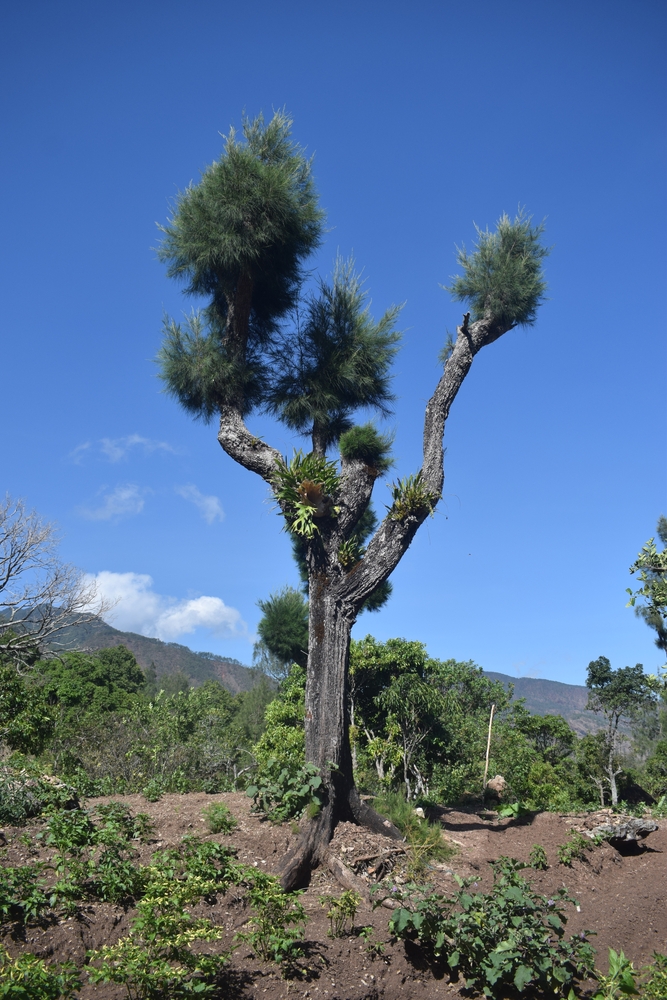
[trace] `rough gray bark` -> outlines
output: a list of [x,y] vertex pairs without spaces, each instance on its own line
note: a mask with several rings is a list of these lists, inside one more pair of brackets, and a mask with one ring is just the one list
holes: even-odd
[[[390,511],[378,527],[363,556],[354,566],[344,566],[337,557],[342,543],[349,539],[369,502],[378,471],[358,461],[343,462],[337,494],[333,499],[340,513],[318,519],[319,530],[308,547],[310,630],[306,693],[306,760],[320,768],[326,793],[324,805],[318,817],[303,821],[297,846],[283,861],[280,878],[286,890],[306,885],[312,868],[326,860],[327,847],[337,822],[349,819],[396,838],[400,835],[394,826],[363,803],[355,789],[349,740],[348,673],[351,628],[366,599],[390,576],[430,511],[427,504],[399,518]],[[443,433],[450,409],[478,351],[513,327],[497,324],[491,316],[472,323],[466,313],[451,354],[425,413],[421,481],[436,504],[441,495],[444,480],[443,455]],[[241,406],[237,403],[222,410],[218,440],[229,456],[271,484],[280,453],[251,434],[244,424]],[[314,448],[323,454],[323,442],[314,434]]]

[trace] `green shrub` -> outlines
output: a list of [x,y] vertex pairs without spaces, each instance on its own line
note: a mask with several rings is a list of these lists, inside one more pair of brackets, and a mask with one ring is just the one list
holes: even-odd
[[154,829],[153,823],[149,815],[145,813],[140,813],[133,815],[129,806],[121,802],[111,801],[112,802],[96,806],[95,813],[102,822],[97,834],[97,842],[102,843],[113,843],[117,841],[123,842],[133,840],[144,842],[148,840]]
[[653,952],[653,964],[643,967],[642,974],[642,996],[643,1000],[663,1000],[667,995],[667,955],[656,952]]
[[305,763],[297,772],[291,772],[285,766],[278,771],[278,761],[272,757],[255,784],[248,786],[246,794],[253,799],[253,810],[262,813],[273,822],[279,823],[302,815],[307,808],[314,807],[319,811],[322,804],[322,780],[317,769],[313,764]]
[[388,817],[405,837],[409,848],[408,859],[408,868],[410,876],[417,879],[423,875],[426,865],[430,861],[443,861],[448,859],[455,853],[455,849],[444,840],[440,823],[430,823],[426,818],[422,818],[415,813],[415,803],[407,801],[401,792],[391,792],[373,799],[373,806],[380,814]]
[[237,823],[227,807],[222,803],[212,803],[201,812],[211,833],[215,834],[222,833],[229,833],[236,827]]
[[580,860],[584,858],[586,853],[593,850],[594,846],[593,842],[588,838],[577,832],[572,829],[569,841],[557,847],[557,851],[559,863],[567,866],[571,866],[574,860]]
[[19,867],[0,867],[0,924],[13,920],[23,924],[29,921],[38,919],[41,913],[50,906],[50,901],[43,875],[45,867],[43,863],[36,862]]
[[327,915],[330,925],[329,936],[333,938],[341,937],[346,932],[348,921],[350,925],[348,932],[352,932],[357,911],[362,900],[359,894],[351,890],[346,890],[338,897],[331,895],[323,895],[319,897],[320,904],[324,907],[328,907]]
[[251,930],[237,934],[236,939],[248,943],[256,954],[266,961],[273,961],[280,964],[292,962],[302,954],[303,948],[302,944],[307,917],[302,904],[298,901],[300,893],[284,893],[277,878],[262,872],[254,872],[248,894],[254,912],[248,923]]
[[596,990],[592,1000],[620,1000],[621,996],[638,995],[635,979],[635,971],[632,963],[625,956],[623,952],[617,953],[609,947],[609,974],[605,975],[596,969],[594,974],[600,985],[600,989]]
[[0,945],[0,1000],[72,1000],[81,986],[79,973],[71,961],[60,964],[50,964],[26,952],[13,961],[4,948]]
[[545,849],[540,844],[534,844],[530,852],[529,861],[530,867],[536,870],[548,870],[548,860]]
[[468,889],[475,884],[472,879],[457,879],[461,889],[449,898],[435,893],[418,894],[412,899],[410,908],[405,906],[395,911],[390,921],[390,929],[396,936],[407,939],[418,938],[423,948],[435,958],[445,960],[455,978],[463,976],[467,987],[479,990],[489,997],[501,997],[512,986],[521,991],[531,982],[532,988],[552,993],[561,992],[578,978],[585,977],[592,968],[593,952],[584,934],[564,939],[565,903],[576,903],[562,887],[550,899],[535,893],[518,871],[526,866],[511,859],[502,858],[493,863],[494,885],[489,893],[470,893]]
[[167,996],[174,999],[196,996],[205,998],[216,990],[215,980],[228,961],[226,954],[208,954],[200,950],[202,942],[214,942],[221,938],[223,930],[207,919],[193,917],[184,907],[197,899],[197,893],[192,887],[163,879],[157,880],[148,886],[147,895],[137,905],[138,913],[131,923],[130,934],[112,946],[105,946],[89,954],[89,976],[92,983],[113,983],[126,986],[130,1000],[154,1000]]

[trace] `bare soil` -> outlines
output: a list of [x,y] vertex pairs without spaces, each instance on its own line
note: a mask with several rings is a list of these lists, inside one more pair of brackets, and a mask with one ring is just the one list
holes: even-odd
[[[492,883],[489,862],[503,855],[527,861],[533,844],[543,845],[550,864],[545,872],[526,871],[536,890],[547,895],[563,885],[579,900],[579,912],[572,908],[567,933],[591,930],[600,968],[606,969],[607,948],[622,949],[637,967],[649,961],[654,950],[667,952],[667,820],[645,840],[645,849],[623,855],[605,842],[568,867],[558,863],[557,846],[566,842],[571,828],[582,830],[607,820],[608,813],[573,815],[540,814],[516,821],[470,810],[441,809],[437,817],[456,852],[449,861],[432,866],[426,875],[437,891],[448,893],[457,887],[452,875],[475,876],[483,889]],[[471,994],[428,963],[417,947],[392,940],[387,928],[391,910],[364,902],[356,917],[354,934],[336,940],[329,939],[327,915],[318,898],[324,894],[339,894],[342,887],[329,869],[318,869],[301,899],[308,915],[303,972],[295,978],[283,978],[278,967],[257,960],[246,945],[235,949],[220,997],[269,1000],[298,996],[318,1000],[396,1000],[406,998],[464,997]],[[289,824],[275,826],[250,813],[250,800],[243,794],[166,795],[154,804],[137,795],[114,797],[151,816],[156,828],[149,843],[140,846],[137,860],[147,864],[153,850],[177,845],[185,834],[195,834],[236,848],[238,860],[273,873],[296,835]],[[82,966],[87,950],[114,943],[127,932],[134,911],[113,904],[83,904],[78,917],[57,919],[28,926],[4,925],[0,939],[12,956],[24,950],[51,960],[71,959]],[[395,842],[350,824],[340,824],[331,845],[332,854],[370,890],[379,877],[387,874],[399,887],[405,879],[406,856]],[[220,948],[227,949],[250,915],[239,893],[230,894],[213,905],[203,904],[197,909],[226,929]],[[50,852],[22,844],[20,835],[37,833],[38,826],[5,830],[6,850],[2,863],[14,866],[48,858]],[[200,811],[213,802],[225,802],[239,824],[231,835],[208,835]],[[120,1000],[125,997],[124,987],[86,985],[81,992],[82,1000]],[[371,924],[384,953],[371,955],[357,930]],[[109,799],[89,800],[92,805]]]

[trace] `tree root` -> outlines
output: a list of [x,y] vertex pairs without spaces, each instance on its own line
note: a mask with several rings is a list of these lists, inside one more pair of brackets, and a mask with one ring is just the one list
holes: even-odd
[[[282,860],[279,870],[281,885],[285,891],[292,891],[306,887],[309,883],[312,871],[320,865],[325,864],[330,867],[330,858],[329,845],[338,822],[347,820],[394,840],[403,840],[402,834],[391,821],[383,817],[361,800],[356,789],[353,788],[348,795],[344,810],[340,808],[334,810],[334,804],[330,802],[325,805],[319,815],[311,820],[303,820],[297,842]],[[355,892],[359,890],[355,881]],[[357,878],[350,872],[353,879]]]

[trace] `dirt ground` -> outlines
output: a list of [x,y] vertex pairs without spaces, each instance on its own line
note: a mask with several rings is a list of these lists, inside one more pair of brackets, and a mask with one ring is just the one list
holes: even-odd
[[[561,816],[543,813],[524,820],[499,819],[491,814],[442,809],[438,817],[456,852],[449,861],[433,866],[426,875],[437,891],[449,892],[456,888],[452,873],[476,877],[483,889],[492,884],[489,862],[503,855],[527,861],[533,844],[543,845],[550,864],[545,872],[526,872],[538,893],[549,894],[562,885],[579,900],[579,913],[572,908],[567,934],[587,929],[597,934],[591,940],[598,954],[598,966],[606,970],[607,947],[621,948],[637,967],[650,960],[653,950],[667,952],[667,820],[647,838],[645,850],[623,856],[606,842],[569,867],[558,864],[556,848],[567,840],[571,828],[583,830],[607,819],[607,814]],[[282,978],[278,968],[255,959],[246,945],[235,949],[220,997],[242,1000],[302,997],[317,1000],[393,1000],[400,998],[458,998],[471,995],[424,961],[418,949],[392,940],[388,931],[389,909],[362,904],[351,936],[333,940],[327,936],[328,922],[318,897],[329,892],[338,895],[342,888],[328,869],[317,870],[301,899],[309,918],[306,928],[306,976],[299,980]],[[236,848],[238,860],[272,873],[295,836],[290,825],[274,826],[250,813],[250,800],[243,794],[197,795],[166,795],[154,804],[137,795],[118,797],[135,811],[149,813],[156,827],[149,843],[139,846],[138,862],[147,863],[153,850],[177,845],[185,834],[195,834]],[[24,950],[49,959],[72,959],[81,966],[87,950],[113,943],[127,932],[134,912],[108,903],[82,904],[79,916],[21,928],[5,924],[0,939],[12,956]],[[347,823],[337,828],[331,851],[370,889],[380,874],[388,874],[398,886],[405,877],[405,858],[394,842]],[[201,912],[226,928],[221,948],[227,948],[250,914],[237,894],[214,905],[201,904]],[[6,850],[2,862],[13,866],[49,857],[48,851],[25,846],[18,837],[37,828],[5,829]],[[201,813],[204,807],[220,801],[225,803],[239,823],[231,835],[208,835]],[[124,988],[86,985],[80,993],[82,1000],[120,1000],[126,996]],[[371,956],[357,930],[372,924],[376,940],[384,944],[384,954]],[[88,801],[89,806],[109,799]]]

